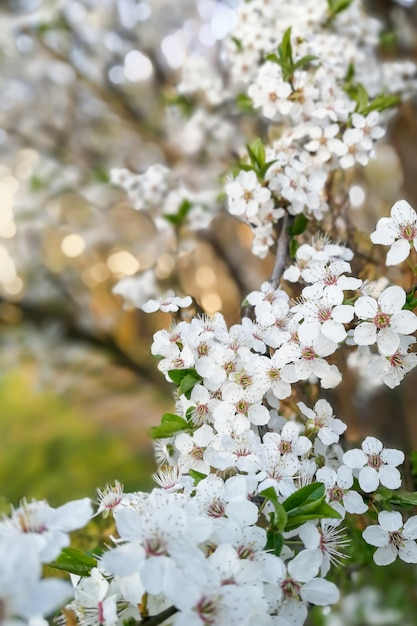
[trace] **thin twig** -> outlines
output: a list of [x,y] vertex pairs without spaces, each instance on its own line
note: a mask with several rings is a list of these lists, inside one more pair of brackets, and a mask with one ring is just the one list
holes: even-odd
[[176,613],[179,610],[174,606],[172,606],[167,609],[156,615],[143,619],[141,623],[146,626],[157,626]]

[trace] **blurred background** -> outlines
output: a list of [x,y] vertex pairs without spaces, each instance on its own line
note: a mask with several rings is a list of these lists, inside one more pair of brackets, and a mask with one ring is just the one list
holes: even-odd
[[[129,490],[150,489],[154,462],[148,431],[173,404],[171,392],[149,353],[153,332],[171,323],[168,314],[149,316],[127,308],[111,288],[121,279],[154,269],[161,284],[175,282],[183,293],[191,293],[208,313],[221,310],[230,324],[238,321],[241,298],[269,277],[274,258],[258,259],[250,253],[251,235],[248,228],[225,215],[220,186],[240,148],[259,133],[258,121],[245,110],[218,118],[215,102],[178,96],[175,85],[185,80],[183,69],[188,55],[198,55],[221,76],[225,71],[218,54],[221,43],[232,28],[237,0],[0,0],[0,369],[0,510],[7,511],[7,502],[18,503],[21,497],[47,498],[54,507],[72,498],[95,495],[95,488],[118,479]],[[397,199],[405,198],[417,208],[417,98],[401,105],[372,163],[349,174],[349,191],[353,222],[367,234]],[[152,219],[143,211],[134,211],[125,192],[108,181],[111,168],[126,168],[139,173],[157,162],[169,166],[195,191],[202,190],[216,200],[217,214],[209,228],[182,234],[181,251],[170,241],[162,249]],[[348,421],[351,441],[371,433],[410,452],[417,444],[416,374],[409,374],[400,390],[389,391],[366,383],[354,372],[330,398],[343,420]],[[341,604],[341,615],[326,619],[322,610],[316,610],[315,625],[415,624],[417,574],[408,568],[406,580],[386,594],[387,605],[381,610],[381,592],[365,585],[370,575],[383,589],[387,575],[373,568],[352,574],[364,591]],[[379,53],[386,58],[417,59],[417,8],[412,0],[367,0],[368,9],[383,20],[385,36]],[[412,457],[407,480],[411,490],[417,469],[417,457]],[[390,278],[406,286],[411,278],[392,268]],[[366,236],[356,244],[366,253]]]

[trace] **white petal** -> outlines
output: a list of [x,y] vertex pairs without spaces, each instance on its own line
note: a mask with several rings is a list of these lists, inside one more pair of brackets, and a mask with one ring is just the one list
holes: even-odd
[[402,262],[407,258],[410,253],[410,245],[408,240],[404,239],[399,239],[392,244],[390,249],[387,254],[386,261],[386,265],[389,266],[396,265]]
[[383,485],[389,489],[398,489],[401,485],[401,475],[397,468],[388,465],[380,468],[379,474],[381,483]]
[[382,529],[379,525],[370,525],[363,531],[362,535],[365,541],[369,544],[376,547],[381,547],[386,546],[389,542],[389,536],[387,531]]
[[404,540],[404,546],[399,548],[399,557],[404,561],[408,563],[417,563],[417,545],[415,541],[409,540]]
[[322,562],[322,552],[318,549],[306,549],[299,553],[293,560],[288,563],[288,570],[291,576],[296,580],[300,582],[305,582],[309,581],[317,575]]
[[402,515],[397,511],[381,511],[378,516],[378,520],[380,525],[382,529],[388,532],[398,531],[403,525]]
[[368,466],[361,469],[359,475],[359,484],[362,490],[368,493],[372,492],[376,490],[379,484],[379,476],[377,471],[373,468]]
[[398,348],[400,343],[400,338],[397,332],[396,332],[390,328],[385,328],[380,330],[377,336],[377,344],[382,354],[394,354]]
[[376,564],[382,566],[388,565],[395,561],[397,557],[398,553],[394,546],[391,544],[384,547],[379,547],[374,554],[373,558]]
[[417,539],[417,516],[411,516],[404,525],[403,536],[407,539]]
[[355,328],[353,337],[356,344],[361,345],[371,345],[375,343],[377,336],[376,328],[374,324],[370,322],[362,322]]
[[352,469],[358,468],[362,468],[366,464],[368,460],[366,454],[362,450],[358,449],[354,449],[346,452],[343,456],[343,463]]
[[339,591],[335,584],[323,579],[315,578],[307,583],[301,588],[300,593],[302,599],[315,605],[324,606],[335,603],[339,600]]

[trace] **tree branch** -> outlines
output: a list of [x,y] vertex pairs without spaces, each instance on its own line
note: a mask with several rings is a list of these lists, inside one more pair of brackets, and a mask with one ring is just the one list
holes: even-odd
[[287,229],[291,218],[286,212],[281,222],[281,228],[277,243],[277,250],[275,263],[271,277],[271,281],[273,288],[277,288],[284,270],[288,255],[288,246],[289,238]]

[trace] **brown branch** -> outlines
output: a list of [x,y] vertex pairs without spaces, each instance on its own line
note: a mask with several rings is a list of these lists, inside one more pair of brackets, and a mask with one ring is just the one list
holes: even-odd
[[271,283],[274,289],[278,287],[282,274],[283,274],[288,257],[288,245],[289,241],[288,228],[291,219],[288,213],[285,214],[280,224],[281,224],[281,227],[277,242],[277,246],[276,259],[271,278]]
[[140,623],[146,626],[157,626],[173,615],[179,611],[175,606],[171,606],[157,615],[151,616],[143,619]]

